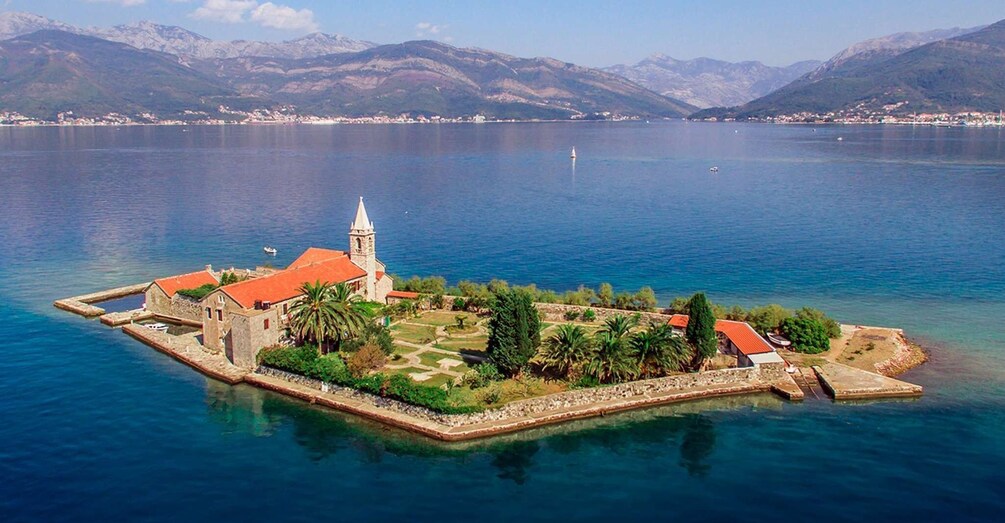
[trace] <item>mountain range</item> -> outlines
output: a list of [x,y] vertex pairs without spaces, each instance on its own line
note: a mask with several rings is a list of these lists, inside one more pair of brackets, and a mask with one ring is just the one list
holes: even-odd
[[161,25],[146,21],[106,28],[80,28],[31,13],[15,12],[0,13],[0,40],[21,36],[40,30],[58,30],[96,37],[129,45],[137,48],[158,51],[190,59],[232,58],[246,56],[259,56],[296,59],[338,53],[356,52],[375,47],[375,43],[357,40],[340,35],[316,33],[292,40],[281,42],[247,41],[243,40],[229,41],[213,40],[180,27]]
[[57,30],[44,30],[0,42],[0,111],[14,111],[27,116],[52,120],[57,113],[70,111],[83,116],[98,116],[114,112],[133,115],[142,113],[175,114],[187,110],[214,113],[220,104],[243,107],[261,104],[261,100],[250,99],[220,84],[218,80],[181,64],[176,56],[132,47],[124,44]]
[[80,28],[29,13],[0,12],[0,112],[16,111],[34,118],[51,119],[60,111],[95,117],[112,112],[132,114],[151,113],[163,118],[193,112],[218,115],[221,104],[239,111],[293,105],[299,114],[359,116],[396,115],[459,117],[478,115],[502,119],[558,119],[620,116],[757,118],[806,112],[819,113],[864,110],[934,111],[997,110],[1005,103],[1004,21],[987,27],[897,34],[857,43],[823,63],[808,61],[777,68],[757,62],[732,63],[711,59],[679,60],[656,54],[632,66],[621,65],[599,70],[548,58],[521,58],[483,49],[461,48],[429,40],[383,45],[320,32],[284,42],[216,41],[179,27],[143,22],[106,28]]
[[802,113],[823,114],[853,111],[904,114],[926,112],[997,111],[1005,106],[1005,20],[980,28],[944,30],[925,33],[904,33],[864,42],[843,51],[813,71],[786,86],[760,98],[734,108],[714,108],[695,113],[694,118],[714,117],[743,119],[772,117]]
[[798,62],[785,67],[772,67],[756,61],[747,61],[735,63],[707,58],[699,58],[691,60],[678,60],[662,54],[655,54],[633,65],[616,65],[603,69],[629,79],[647,88],[672,98],[678,99],[700,108],[739,105],[760,97],[784,86],[821,65],[820,61],[811,60]]

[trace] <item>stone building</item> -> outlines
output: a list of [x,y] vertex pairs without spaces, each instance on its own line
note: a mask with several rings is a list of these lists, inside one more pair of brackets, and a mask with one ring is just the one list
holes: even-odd
[[240,367],[253,368],[256,364],[257,353],[261,348],[277,344],[288,337],[288,313],[295,300],[302,295],[300,289],[306,283],[345,283],[366,300],[385,303],[393,285],[384,265],[376,257],[374,228],[368,217],[361,197],[349,234],[350,252],[312,247],[308,249],[286,268],[268,275],[220,287],[206,296],[201,303],[201,316],[204,346],[223,351],[231,362]]
[[194,289],[207,284],[217,285],[219,281],[211,266],[207,266],[204,270],[180,275],[163,278],[156,280],[149,285],[145,291],[145,309],[161,317],[185,320],[196,322],[201,322],[201,309],[199,301],[177,293],[181,289]]

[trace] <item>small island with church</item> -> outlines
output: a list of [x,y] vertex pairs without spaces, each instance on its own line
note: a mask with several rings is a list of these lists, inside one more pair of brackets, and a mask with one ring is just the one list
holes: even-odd
[[[920,396],[923,388],[891,377],[926,361],[924,352],[897,329],[840,324],[812,307],[791,311],[776,304],[748,309],[715,305],[701,292],[660,309],[654,292],[646,286],[631,294],[602,283],[597,290],[583,286],[561,293],[494,280],[485,285],[465,280],[450,288],[442,277],[396,279],[377,258],[375,230],[361,197],[348,233],[348,251],[310,247],[285,268],[215,269],[210,265],[199,271],[56,301],[56,307],[104,322],[217,380],[232,384],[245,383],[447,441],[464,440],[626,410],[714,396],[772,392],[790,401],[828,397],[837,400]],[[145,298],[141,309],[107,313],[100,303],[141,292]]]

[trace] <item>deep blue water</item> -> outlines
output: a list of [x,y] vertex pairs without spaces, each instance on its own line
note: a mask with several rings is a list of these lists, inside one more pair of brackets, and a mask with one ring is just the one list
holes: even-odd
[[[1005,135],[997,130],[661,123],[500,125],[18,129],[0,128],[0,296],[4,312],[0,333],[0,520],[267,520],[503,520],[768,519],[959,521],[997,520],[1005,510]],[[845,322],[899,326],[932,349],[932,362],[904,376],[927,387],[917,401],[786,404],[767,395],[678,405],[569,424],[463,445],[443,445],[248,387],[231,387],[211,381],[113,330],[51,308],[52,299],[199,268],[264,263],[261,245],[276,245],[282,265],[309,245],[343,247],[356,200],[361,194],[376,225],[378,256],[397,274],[441,274],[451,280],[499,278],[557,289],[608,282],[626,290],[650,284],[664,301],[702,289],[719,303],[817,305]],[[580,155],[574,167],[567,156],[573,144]]]

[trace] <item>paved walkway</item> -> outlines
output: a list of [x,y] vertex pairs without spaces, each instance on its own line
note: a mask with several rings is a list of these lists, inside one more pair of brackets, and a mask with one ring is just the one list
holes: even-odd
[[[395,339],[394,343],[400,346],[415,349],[415,351],[407,354],[400,354],[406,361],[402,363],[386,364],[387,369],[398,370],[413,368],[421,369],[426,372],[415,372],[408,374],[417,381],[425,381],[431,378],[436,374],[442,374],[456,378],[463,376],[463,373],[451,369],[462,364],[465,358],[484,361],[488,358],[474,355],[463,355],[456,351],[445,350],[434,346],[444,339],[459,340],[474,338],[481,336],[487,336],[488,333],[483,321],[475,324],[476,330],[470,333],[460,334],[449,334],[445,326],[435,326],[434,339],[428,343],[422,344]],[[422,363],[421,354],[432,354],[445,356],[438,361],[439,365],[434,367]],[[395,323],[420,327],[429,327],[429,324],[419,323],[403,320]]]
[[181,335],[173,335],[153,330],[138,324],[130,324],[123,327],[125,333],[211,377],[230,384],[235,384],[243,381],[250,371],[237,367],[230,363],[223,354],[212,352],[201,345],[196,337],[201,334],[197,332]]

